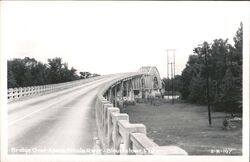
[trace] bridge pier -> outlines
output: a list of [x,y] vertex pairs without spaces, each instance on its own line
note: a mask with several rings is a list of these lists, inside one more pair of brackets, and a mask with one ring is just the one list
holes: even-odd
[[112,100],[112,89],[111,87],[108,91],[109,95],[108,93],[108,100],[112,103],[113,103]]
[[122,110],[123,108],[123,101],[124,87],[124,83],[125,82],[121,81],[120,86],[119,100],[119,106]]
[[134,92],[132,86],[132,80],[129,80],[128,82],[127,95],[127,99],[131,101],[135,100],[134,99]]
[[116,108],[117,106],[117,86],[114,87],[115,92],[114,99],[115,99],[114,104]]
[[134,99],[134,91],[135,90],[131,89],[129,95],[131,97],[129,97],[132,102]]
[[120,88],[120,96],[122,100],[123,98],[124,85],[123,81],[121,81]]
[[128,88],[129,84],[129,81],[126,81],[126,96],[128,101],[129,93],[128,95],[129,91],[129,86]]

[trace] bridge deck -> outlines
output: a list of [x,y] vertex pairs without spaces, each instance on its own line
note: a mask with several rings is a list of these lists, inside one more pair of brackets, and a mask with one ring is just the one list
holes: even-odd
[[18,149],[33,149],[33,153],[37,153],[37,151],[41,151],[41,153],[54,153],[53,150],[61,153],[69,151],[68,153],[77,152],[80,148],[85,149],[91,149],[95,146],[97,135],[95,116],[95,101],[97,92],[102,85],[114,79],[114,77],[109,77],[81,85],[82,86],[68,89],[54,93],[32,98],[30,99],[8,104],[8,145],[9,153],[20,153]]

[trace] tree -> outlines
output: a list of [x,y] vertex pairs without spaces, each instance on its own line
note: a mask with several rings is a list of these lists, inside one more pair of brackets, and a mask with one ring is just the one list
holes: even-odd
[[48,79],[49,81],[48,74],[48,70],[49,70],[47,66],[47,64],[44,64],[40,62],[38,62],[36,66],[31,70],[31,75],[32,73],[34,85],[43,85],[48,84]]
[[[243,34],[243,26],[241,22],[239,30],[238,29],[234,38],[234,46],[230,45],[227,40],[219,39],[214,40],[211,46],[205,41],[201,47],[195,47],[193,55],[190,55],[189,59],[184,70],[181,75],[181,84],[180,90],[182,98],[190,102],[202,103],[206,104],[206,87],[205,83],[207,79],[209,84],[209,89],[210,95],[209,99],[215,110],[229,112],[233,115],[235,113],[242,113],[242,56]],[[205,76],[209,76],[208,78]]]
[[52,59],[48,59],[49,70],[48,71],[49,83],[53,84],[56,83],[60,83],[63,79],[62,72],[63,74],[62,69],[62,65],[63,67],[62,60],[62,59],[58,57]]
[[184,99],[188,99],[191,92],[189,87],[191,83],[192,78],[197,76],[199,74],[200,70],[200,61],[198,55],[193,54],[195,55],[189,55],[189,59],[186,65],[186,67],[183,71],[180,80],[181,85],[180,86],[181,98]]
[[80,72],[80,78],[86,79],[87,78],[92,74],[89,72]]
[[235,37],[233,39],[235,44],[234,45],[234,46],[236,49],[238,55],[242,56],[243,44],[243,25],[241,21],[240,26],[237,31]]
[[10,64],[8,60],[8,72],[7,76],[8,74],[8,88],[15,87],[17,87],[17,83],[15,77],[15,76],[11,68],[9,68],[10,67],[9,63]]
[[77,72],[76,74],[77,70],[75,68],[71,67],[70,72],[70,79],[71,81],[76,80],[80,78],[77,74]]
[[203,78],[199,75],[195,77],[194,77],[191,79],[190,84],[188,88],[189,88],[189,92],[190,92],[188,96],[188,100],[193,103],[198,103],[202,104],[206,103],[206,88],[205,79]]
[[26,71],[25,65],[23,60],[21,59],[15,59],[11,60],[8,60],[8,64],[7,62],[8,68],[8,81],[11,81],[7,83],[9,87],[15,86],[17,87],[24,86],[25,79],[24,75]]
[[[23,59],[15,58],[11,60],[8,60],[8,88],[32,86],[50,84],[59,83],[76,80],[80,78],[77,74],[77,70],[73,67],[69,68],[67,63],[63,63],[61,58],[57,57],[52,59],[48,59],[48,64],[44,64],[41,62],[37,61],[33,58],[26,57]],[[87,78],[91,73],[87,72],[85,75]]]
[[[168,79],[167,78],[163,78],[162,80],[164,84],[165,92],[165,94],[169,94],[170,96],[170,93],[167,92],[168,90],[169,92],[172,91],[172,83],[174,82],[174,90],[175,94],[176,94],[178,95],[180,91],[180,90],[182,87],[181,83],[182,83],[181,79],[181,75],[177,75],[174,77],[174,81],[172,82],[172,78]],[[172,95],[172,92],[171,94]]]

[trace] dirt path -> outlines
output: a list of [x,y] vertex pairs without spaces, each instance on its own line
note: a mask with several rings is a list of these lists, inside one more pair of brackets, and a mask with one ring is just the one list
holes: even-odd
[[222,123],[225,117],[225,113],[212,112],[212,126],[210,127],[208,123],[207,110],[205,106],[200,106],[184,103],[170,104],[172,103],[164,103],[159,106],[155,106],[148,104],[138,104],[135,106],[129,106],[125,108],[123,112],[128,113],[130,118],[130,123],[142,123],[146,125],[147,131],[147,135],[152,139],[159,145],[176,145],[184,149],[191,155],[242,155],[242,130],[241,126],[233,130],[229,130],[227,131],[222,129]]

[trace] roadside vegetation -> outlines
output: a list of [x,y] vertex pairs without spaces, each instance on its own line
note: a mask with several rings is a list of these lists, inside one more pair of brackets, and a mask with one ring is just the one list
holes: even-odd
[[77,80],[80,79],[85,79],[90,77],[99,76],[98,74],[92,74],[89,72],[79,72],[79,74],[77,74],[77,70],[73,67],[69,68],[67,63],[64,63],[61,58],[57,57],[52,59],[48,59],[48,63],[43,63],[34,59],[35,58],[33,58],[26,57],[22,59],[20,58],[15,58],[10,60],[9,59],[7,64],[8,74],[8,88],[22,87],[33,86],[51,84],[59,83]]
[[[243,62],[242,58],[243,42],[243,27],[242,22],[239,28],[236,33],[233,39],[235,43],[232,45],[228,43],[228,39],[215,39],[210,45],[208,42],[204,42],[201,46],[195,47],[193,51],[193,54],[189,56],[189,59],[184,70],[183,70],[181,75],[177,75],[174,79],[175,86],[175,90],[179,92],[182,99],[190,103],[207,104],[207,100],[206,91],[207,91],[206,78],[208,76],[209,87],[209,91],[210,95],[209,99],[214,111],[220,111],[229,113],[233,116],[242,114],[242,68]],[[172,80],[164,78],[163,81],[166,85],[170,85],[169,87],[165,86],[165,91],[171,91],[172,85]]]

